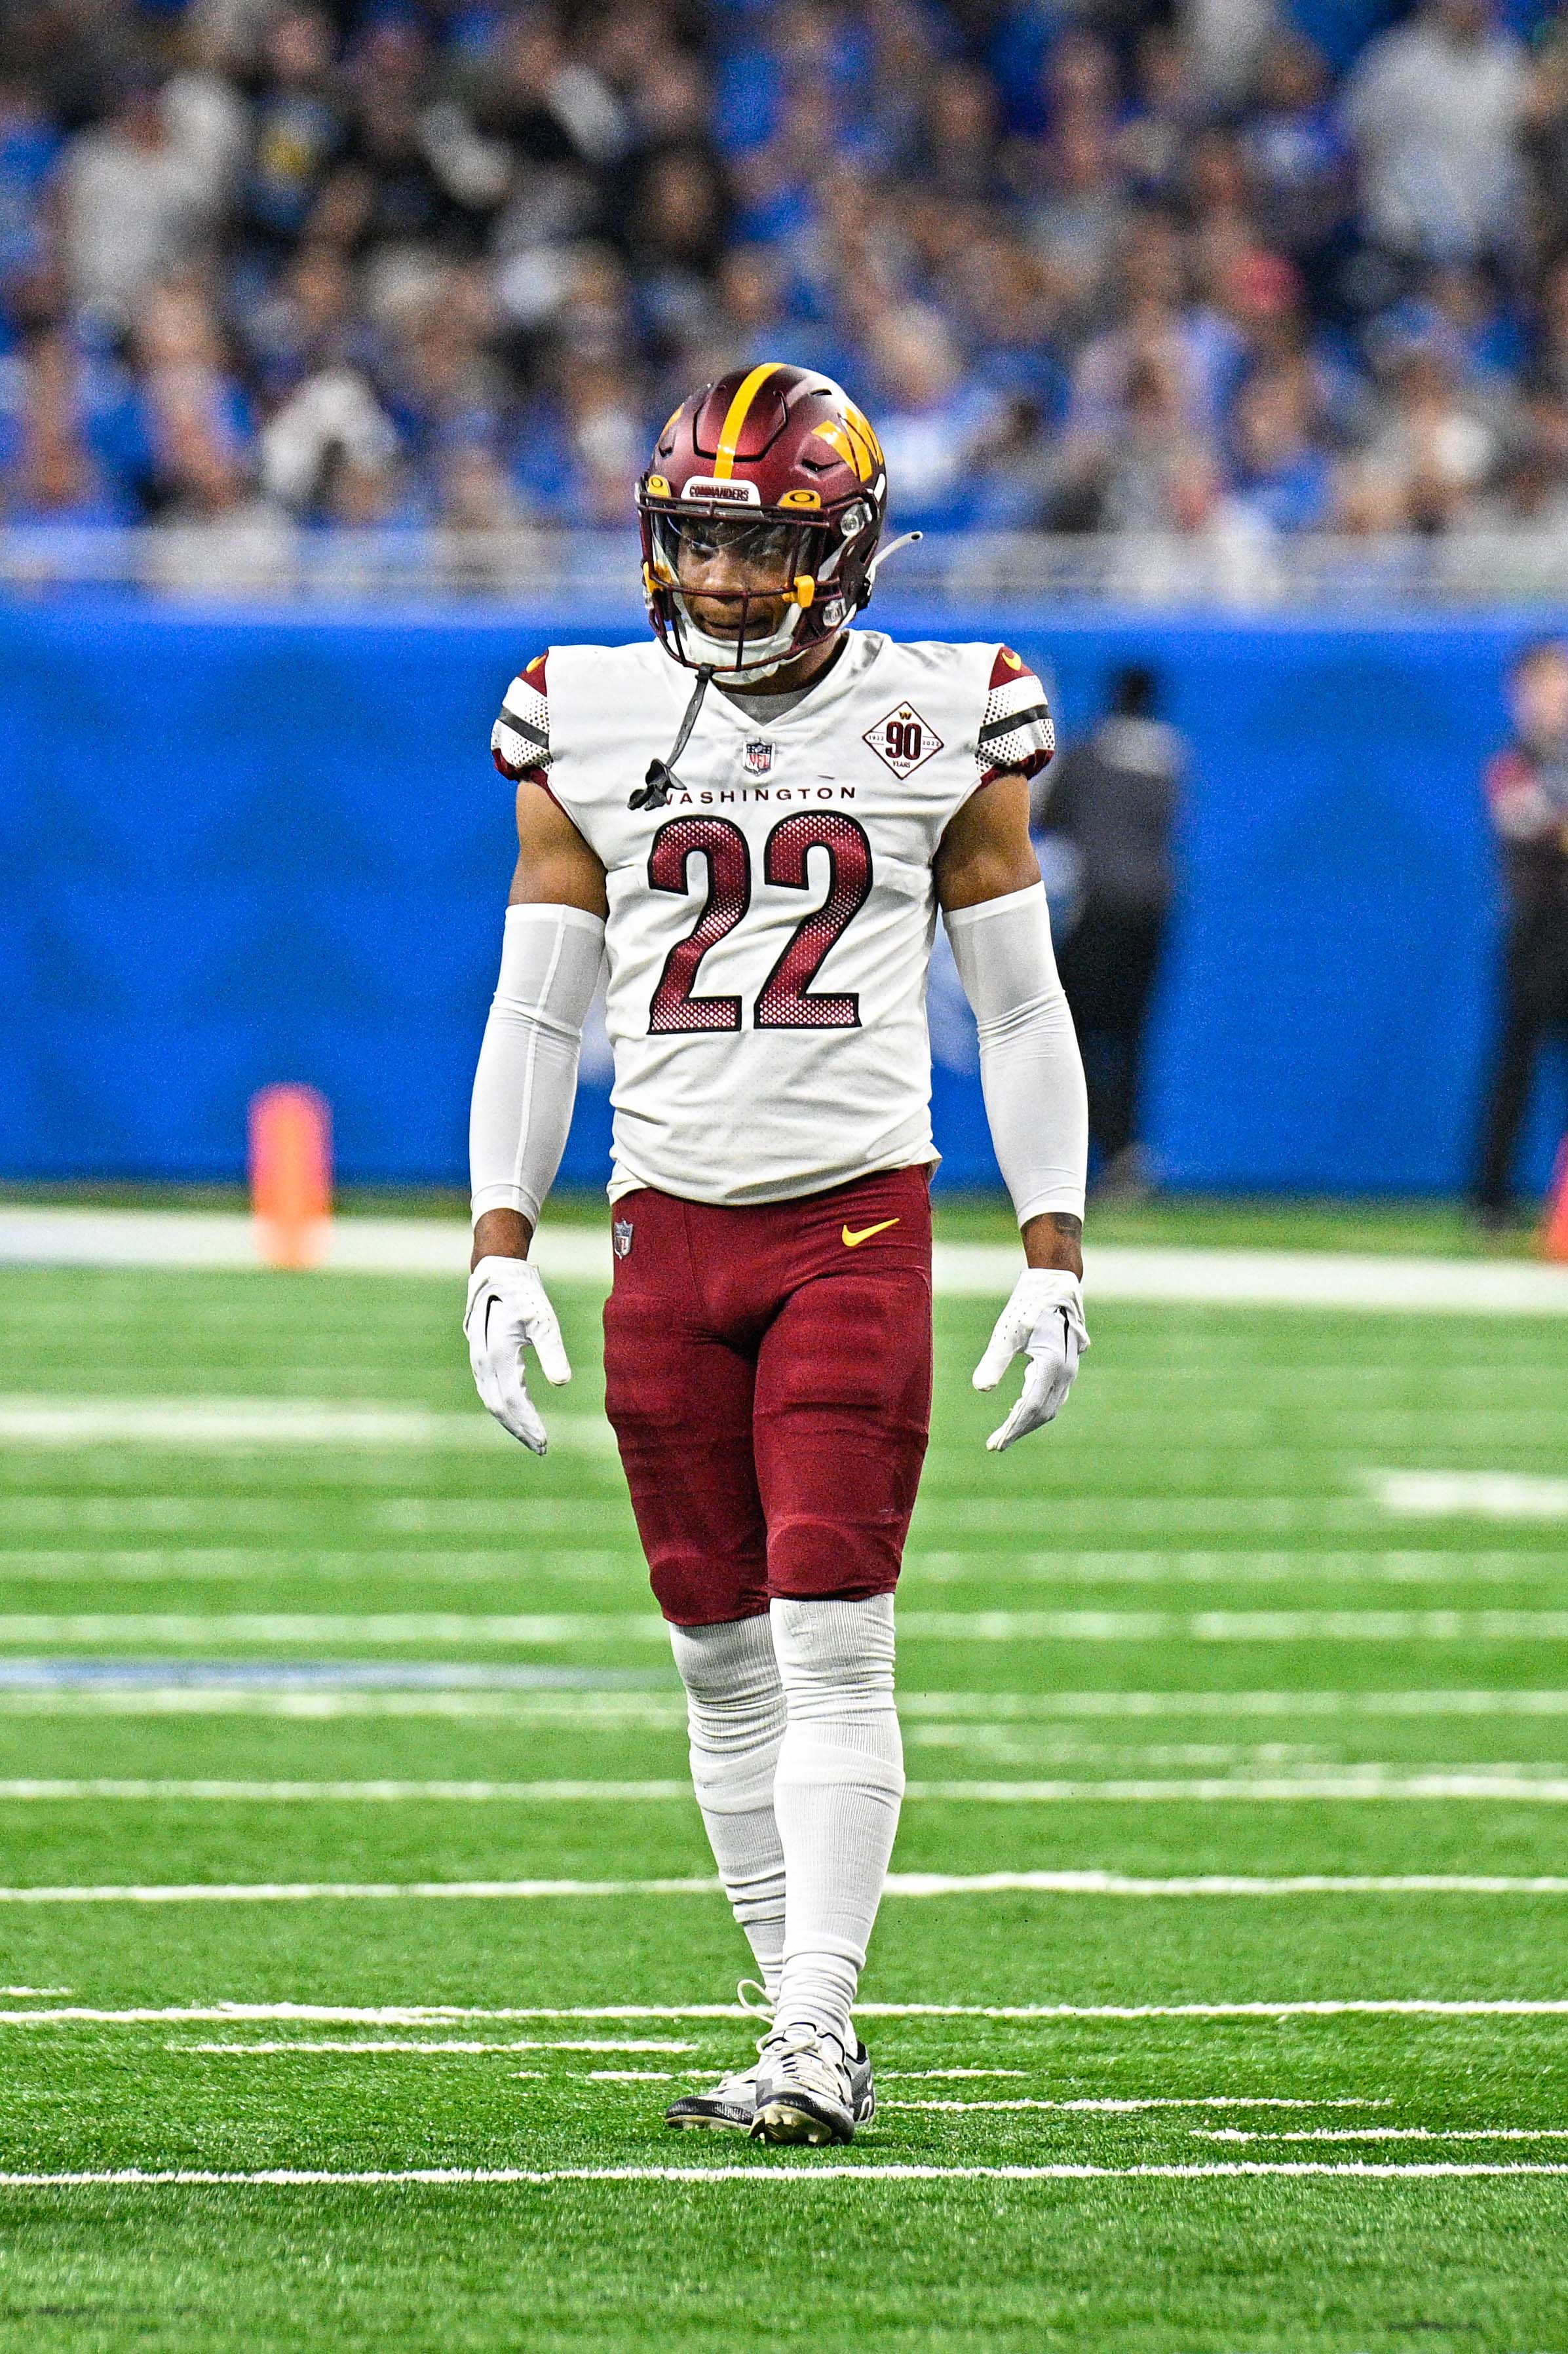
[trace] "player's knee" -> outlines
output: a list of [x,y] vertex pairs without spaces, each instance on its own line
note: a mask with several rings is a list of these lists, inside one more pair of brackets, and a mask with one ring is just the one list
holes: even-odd
[[744,1574],[728,1564],[719,1568],[709,1556],[679,1548],[649,1553],[650,1584],[663,1617],[675,1627],[705,1628],[750,1616],[767,1606],[760,1563],[749,1564]]
[[671,1627],[672,1650],[688,1698],[694,1709],[736,1717],[762,1712],[776,1702],[780,1686],[768,1613],[765,1609],[740,1618]]
[[892,1594],[899,1575],[904,1533],[904,1522],[882,1527],[804,1512],[779,1517],[769,1523],[768,1556],[768,1591],[773,1597],[811,1601],[854,1601]]
[[881,1595],[853,1603],[776,1597],[769,1612],[779,1672],[787,1685],[863,1683],[867,1690],[892,1690],[895,1660],[894,1604],[891,1595]]

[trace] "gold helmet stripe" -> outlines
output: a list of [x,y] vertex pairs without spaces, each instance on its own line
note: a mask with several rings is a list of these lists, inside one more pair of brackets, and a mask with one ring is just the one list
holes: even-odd
[[831,421],[816,427],[816,437],[832,447],[863,483],[870,480],[874,470],[871,459],[864,444],[846,422]]
[[753,368],[743,380],[732,398],[724,422],[714,468],[714,479],[733,478],[737,444],[751,406],[760,387],[781,364],[769,362]]
[[845,401],[844,420],[851,432],[863,440],[876,466],[885,463],[878,437],[862,410],[853,403]]

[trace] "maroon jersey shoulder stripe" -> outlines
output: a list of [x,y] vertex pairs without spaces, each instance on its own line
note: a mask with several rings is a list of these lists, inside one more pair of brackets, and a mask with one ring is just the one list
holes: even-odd
[[992,666],[988,684],[988,691],[993,691],[1002,686],[1014,684],[1022,679],[1036,681],[1036,675],[1029,665],[1009,647],[999,646]]

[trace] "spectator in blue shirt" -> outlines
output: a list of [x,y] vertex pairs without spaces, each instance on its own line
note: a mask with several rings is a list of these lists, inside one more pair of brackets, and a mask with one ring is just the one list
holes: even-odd
[[1333,482],[1330,454],[1314,434],[1310,385],[1305,370],[1280,367],[1259,371],[1242,388],[1232,422],[1234,456],[1234,494],[1244,509],[1275,531],[1287,533],[1327,528],[1332,516]]
[[868,340],[868,355],[875,387],[875,412],[895,502],[895,519],[901,528],[953,528],[967,522],[974,492],[975,461],[989,439],[1001,429],[1006,411],[998,393],[965,372],[951,332],[939,313],[911,304],[886,313]]

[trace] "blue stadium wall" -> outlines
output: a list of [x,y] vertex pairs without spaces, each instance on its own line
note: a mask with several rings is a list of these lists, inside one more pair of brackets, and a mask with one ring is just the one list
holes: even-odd
[[[493,973],[511,855],[511,800],[485,749],[501,687],[541,643],[630,636],[630,615],[194,610],[87,598],[0,610],[0,1176],[224,1180],[240,1173],[247,1098],[274,1079],[313,1081],[333,1101],[342,1178],[365,1182],[461,1181],[469,1077]],[[1501,671],[1540,617],[1413,623],[1220,620],[1044,611],[943,626],[942,634],[1006,638],[1047,675],[1067,736],[1097,714],[1109,667],[1134,656],[1158,664],[1193,757],[1181,845],[1182,907],[1160,991],[1146,1122],[1161,1173],[1176,1188],[1435,1193],[1463,1185],[1491,1020],[1498,906],[1478,779],[1505,729]],[[961,1037],[936,1070],[936,1114],[947,1182],[995,1182],[972,1059]],[[604,1169],[609,1115],[602,1083],[584,1088],[566,1174],[595,1182]],[[1540,1177],[1552,1122],[1543,1089],[1530,1158]],[[889,606],[885,626],[922,635],[920,612]]]

